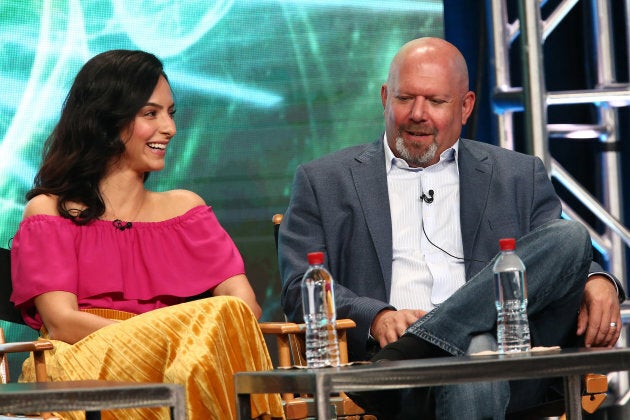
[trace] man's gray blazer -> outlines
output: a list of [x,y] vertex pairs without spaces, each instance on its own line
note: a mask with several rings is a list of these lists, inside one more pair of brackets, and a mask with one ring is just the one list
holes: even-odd
[[[370,325],[375,315],[389,305],[392,268],[392,237],[383,138],[373,143],[351,147],[297,167],[290,203],[280,228],[279,243],[279,265],[283,282],[281,300],[286,316],[294,322],[303,322],[300,288],[302,276],[307,267],[306,254],[312,251],[324,251],[326,259],[325,264],[333,275],[338,318],[352,318],[357,324],[357,328],[349,330],[349,348],[351,361],[364,359]],[[462,139],[459,144],[458,159],[460,183],[460,218],[467,280],[476,274],[498,253],[498,239],[505,237],[519,238],[533,229],[561,215],[561,205],[540,159],[476,141]],[[596,264],[591,267],[592,272],[603,270]],[[439,201],[439,191],[435,191],[435,199]]]

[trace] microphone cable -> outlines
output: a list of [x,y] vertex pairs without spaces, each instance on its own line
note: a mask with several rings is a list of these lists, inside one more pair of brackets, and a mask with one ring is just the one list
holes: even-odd
[[434,247],[438,249],[446,254],[451,257],[459,260],[466,261],[470,261],[479,262],[484,264],[488,264],[489,262],[490,261],[485,261],[472,258],[459,257],[452,254],[447,251],[434,243],[428,236],[425,229],[423,220],[421,220],[421,224],[423,233],[428,242]]

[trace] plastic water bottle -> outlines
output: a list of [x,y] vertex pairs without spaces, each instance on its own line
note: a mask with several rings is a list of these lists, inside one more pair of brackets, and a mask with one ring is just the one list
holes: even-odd
[[499,241],[501,252],[493,267],[495,286],[495,303],[497,311],[497,341],[499,353],[528,352],[531,348],[529,328],[527,314],[527,290],[525,265],[515,252],[515,238],[504,238]]
[[339,349],[336,329],[334,328],[336,320],[336,313],[332,275],[323,267],[324,255],[321,251],[307,254],[309,268],[302,278],[302,299],[306,332],[305,336],[307,368],[315,368],[339,365]]

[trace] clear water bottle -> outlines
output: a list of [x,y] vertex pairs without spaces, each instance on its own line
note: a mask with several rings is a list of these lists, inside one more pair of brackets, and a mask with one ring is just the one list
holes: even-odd
[[498,349],[500,353],[526,352],[530,350],[531,344],[527,313],[527,290],[525,265],[515,252],[515,238],[504,238],[499,241],[501,252],[493,267],[495,286],[495,303],[497,311],[497,339]]
[[307,254],[309,268],[302,278],[302,299],[306,332],[305,338],[307,367],[314,368],[339,365],[339,349],[336,329],[334,328],[336,320],[336,313],[332,275],[323,267],[324,255],[321,251]]

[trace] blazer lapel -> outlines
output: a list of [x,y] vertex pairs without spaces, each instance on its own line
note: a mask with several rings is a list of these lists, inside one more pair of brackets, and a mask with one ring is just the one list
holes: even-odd
[[350,167],[351,173],[368,230],[373,242],[382,271],[387,297],[389,299],[392,269],[391,265],[392,257],[392,244],[391,221],[385,166],[385,156],[381,138],[366,149],[356,157],[356,164]]
[[460,216],[463,246],[467,277],[468,278],[469,269],[473,252],[486,208],[493,166],[487,154],[475,147],[475,143],[471,140],[461,139],[458,150],[459,154],[458,158],[460,187]]

